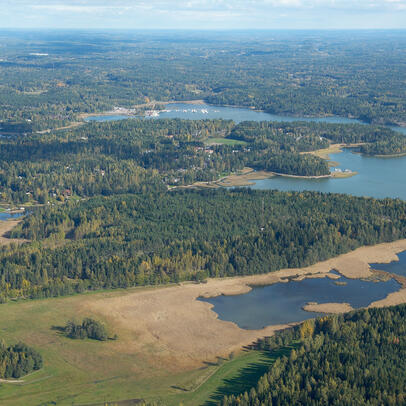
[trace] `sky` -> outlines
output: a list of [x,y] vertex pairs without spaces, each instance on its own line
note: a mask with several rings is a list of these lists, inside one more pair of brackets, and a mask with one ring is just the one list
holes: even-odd
[[96,29],[252,29],[377,29],[406,28],[406,0],[68,0],[0,0],[0,28],[42,28],[53,29],[57,28]]

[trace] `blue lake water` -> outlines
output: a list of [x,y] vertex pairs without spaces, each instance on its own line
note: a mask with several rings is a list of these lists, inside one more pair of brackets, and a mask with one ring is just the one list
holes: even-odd
[[245,108],[205,105],[198,105],[180,104],[171,104],[166,107],[166,111],[161,112],[157,118],[170,118],[193,119],[199,120],[204,119],[219,119],[232,120],[237,123],[244,121],[269,121],[292,122],[300,120],[301,121],[311,122],[344,123],[362,123],[358,120],[339,117],[329,117],[317,118],[305,117],[307,118],[299,117],[287,116],[272,114]]
[[[275,189],[287,191],[295,191],[310,190],[324,192],[344,193],[359,196],[368,196],[378,198],[390,197],[406,199],[406,191],[405,182],[403,177],[406,172],[406,156],[393,158],[381,158],[365,156],[353,153],[347,149],[343,153],[331,155],[331,159],[338,162],[341,169],[349,169],[359,174],[351,178],[333,179],[300,179],[280,177],[256,181],[252,189]],[[321,118],[295,117],[276,115],[244,108],[206,105],[194,105],[178,103],[167,105],[165,110],[161,112],[157,118],[206,119],[230,119],[237,123],[248,120],[255,121],[280,121],[289,122],[301,120],[308,121],[346,124],[351,123],[362,123],[358,120],[339,117],[325,117]],[[130,117],[123,115],[103,115],[90,117],[87,121],[108,121],[126,119]],[[406,127],[391,127],[394,129],[406,135]]]
[[0,212],[0,221],[8,220],[11,219],[15,219],[20,217],[24,214],[22,213],[14,213]]
[[400,261],[394,261],[386,264],[374,263],[370,264],[370,266],[374,269],[385,271],[391,273],[397,274],[406,277],[406,251],[403,252],[398,254],[397,255]]
[[[268,121],[291,122],[297,121],[335,123],[342,124],[348,124],[355,123],[368,125],[368,124],[356,119],[335,116],[327,117],[304,117],[277,115],[245,108],[207,105],[208,104],[198,105],[174,103],[166,106],[165,110],[161,111],[157,117],[134,117],[132,118],[158,119],[171,119],[176,118],[193,120],[212,119],[219,119],[232,120],[237,123],[244,121]],[[93,121],[102,122],[129,119],[131,116],[116,114],[108,115],[90,116],[85,121]],[[406,127],[402,127],[390,126],[394,130],[400,132],[406,135]]]
[[322,192],[343,193],[359,196],[368,196],[378,198],[391,197],[406,200],[406,183],[405,179],[406,169],[406,156],[387,158],[382,158],[367,156],[360,154],[354,153],[349,149],[344,149],[342,153],[335,154],[331,154],[330,157],[333,161],[338,162],[340,169],[349,169],[358,173],[357,175],[349,178],[300,179],[277,176],[272,178],[256,181],[252,188],[255,189],[276,189],[286,191],[297,191],[310,190]]
[[[201,105],[197,105],[178,103],[174,103],[165,106],[165,110],[161,111],[158,117],[143,117],[141,118],[152,119],[162,118],[171,119],[175,118],[196,120],[207,119],[227,119],[232,120],[237,123],[244,121],[268,121],[291,122],[297,121],[314,122],[320,122],[346,124],[355,123],[369,125],[359,120],[337,116],[325,117],[307,117],[287,116],[263,112],[245,108],[221,106],[216,106],[205,104]],[[111,115],[101,115],[88,117],[85,121],[97,121],[99,122],[128,119],[132,117],[130,116],[111,113]],[[395,130],[406,134],[406,127],[390,127]]]
[[254,287],[249,293],[235,296],[220,296],[208,299],[202,298],[198,299],[214,305],[213,310],[218,314],[219,319],[236,323],[241,329],[260,329],[266,326],[297,322],[322,315],[320,313],[306,312],[301,308],[309,302],[326,303],[332,302],[349,303],[355,308],[366,307],[372,302],[383,299],[390,293],[399,290],[400,284],[393,279],[383,282],[374,282],[359,280],[353,280],[342,277],[337,281],[347,283],[343,285],[338,285],[332,280],[328,278],[314,279],[307,279],[300,281],[292,281],[285,283],[278,283],[263,287]]
[[[374,301],[383,299],[390,293],[398,290],[400,286],[394,279],[384,282],[373,282],[347,279],[342,276],[338,281],[347,283],[343,286],[338,285],[332,280],[327,278],[319,279],[306,279],[302,281],[275,284],[264,287],[256,287],[247,294],[235,296],[223,296],[207,299],[198,299],[214,304],[213,310],[218,314],[220,319],[234,322],[242,328],[249,329],[258,329],[268,325],[284,324],[316,317],[322,314],[304,311],[302,307],[309,302],[325,303],[330,302],[348,302],[355,308],[365,307]],[[313,190],[323,192],[345,193],[360,196],[369,196],[378,198],[389,197],[396,197],[406,200],[406,190],[404,177],[406,173],[406,157],[382,158],[364,156],[347,149],[340,153],[330,155],[332,160],[339,163],[339,168],[359,172],[356,176],[350,178],[310,179],[301,179],[278,177],[256,181],[252,189],[275,189],[291,191]],[[144,117],[148,119],[167,118],[196,119],[230,119],[237,123],[244,121],[278,121],[283,122],[304,121],[348,124],[353,123],[366,124],[354,119],[335,117],[314,118],[306,117],[293,117],[270,114],[243,108],[205,105],[194,105],[178,103],[169,105],[156,117]],[[399,255],[400,261],[389,264],[372,264],[372,267],[406,276],[406,252]],[[126,115],[113,114],[89,117],[86,121],[108,121],[128,119]],[[406,135],[406,127],[390,127]]]

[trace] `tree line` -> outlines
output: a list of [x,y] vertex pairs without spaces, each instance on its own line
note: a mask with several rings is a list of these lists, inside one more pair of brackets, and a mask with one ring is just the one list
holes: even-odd
[[295,343],[295,348],[290,352],[290,356],[278,358],[267,373],[260,378],[256,386],[244,394],[227,396],[218,404],[222,406],[230,406],[319,405],[401,405],[406,403],[405,387],[406,383],[406,374],[404,368],[406,360],[405,323],[406,305],[376,309],[365,309],[343,315],[324,317],[314,320],[308,320],[296,328],[280,333],[275,337],[270,337],[259,343],[259,347],[267,351],[277,351],[281,345]]

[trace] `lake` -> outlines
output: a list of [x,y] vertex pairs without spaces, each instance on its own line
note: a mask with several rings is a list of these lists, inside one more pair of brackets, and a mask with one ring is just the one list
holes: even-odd
[[[335,281],[329,278],[307,279],[300,281],[292,281],[285,283],[278,283],[263,287],[254,287],[249,293],[232,296],[220,296],[213,298],[199,298],[199,300],[213,304],[213,311],[218,314],[219,319],[236,323],[242,329],[260,329],[266,326],[297,322],[322,315],[321,313],[309,312],[305,311],[301,308],[309,302],[326,303],[336,302],[341,303],[349,303],[355,308],[366,307],[372,302],[383,299],[390,293],[399,290],[400,284],[393,279],[383,282],[377,282],[349,279],[342,277]],[[344,285],[336,285],[336,281],[346,283]]]
[[[217,119],[232,120],[237,123],[244,121],[267,121],[290,122],[298,121],[313,122],[319,122],[345,124],[355,123],[369,125],[359,120],[335,116],[329,117],[303,117],[287,116],[267,113],[246,108],[207,105],[209,104],[198,105],[178,103],[175,103],[166,105],[165,110],[161,111],[157,117],[140,117],[117,114],[106,114],[87,117],[86,121],[95,121],[99,122],[119,120],[134,118],[157,119],[172,119],[176,118],[193,120],[212,119]],[[406,127],[389,127],[395,130],[401,132],[406,135]]]
[[252,188],[255,189],[276,189],[284,191],[299,191],[308,190],[331,193],[343,193],[358,196],[368,196],[378,198],[388,197],[406,199],[405,175],[406,173],[406,156],[387,158],[381,158],[368,156],[352,152],[351,149],[344,149],[342,153],[333,154],[329,155],[332,160],[339,163],[338,169],[349,169],[357,172],[357,175],[349,178],[300,179],[277,176],[272,178],[256,181]]
[[[388,197],[406,199],[406,188],[400,186],[404,184],[403,176],[406,172],[406,156],[393,158],[383,158],[371,157],[353,153],[348,148],[341,153],[331,155],[332,160],[338,162],[340,169],[349,169],[359,173],[355,176],[350,178],[304,179],[281,177],[275,177],[254,182],[253,189],[275,189],[287,191],[295,191],[310,190],[324,192],[344,193],[359,196],[366,196],[378,198]],[[165,110],[160,113],[158,117],[146,117],[146,119],[166,118],[171,119],[175,118],[188,119],[230,119],[237,123],[244,121],[277,121],[288,122],[297,121],[337,123],[343,124],[356,123],[366,124],[354,119],[338,117],[324,117],[320,118],[302,117],[294,117],[271,114],[244,108],[206,105],[196,105],[178,103],[167,105]],[[88,117],[87,121],[108,121],[126,119],[130,116],[113,114]],[[400,132],[406,135],[406,127],[390,127]]]

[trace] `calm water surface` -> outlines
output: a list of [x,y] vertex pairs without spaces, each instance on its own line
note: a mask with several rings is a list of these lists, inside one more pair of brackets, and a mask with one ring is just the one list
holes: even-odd
[[391,273],[397,274],[406,277],[406,251],[403,252],[398,254],[397,255],[400,261],[394,261],[387,264],[373,263],[369,265],[374,269],[385,271]]
[[300,281],[293,281],[286,283],[278,283],[269,286],[253,288],[249,293],[235,296],[220,296],[208,299],[198,299],[215,305],[213,309],[218,315],[221,320],[231,321],[237,324],[240,328],[249,329],[259,329],[269,325],[275,325],[301,321],[322,315],[319,313],[303,311],[302,307],[309,302],[326,303],[330,302],[349,303],[355,308],[365,307],[374,301],[384,299],[388,294],[399,290],[400,286],[394,279],[384,282],[373,282],[349,279],[342,277],[337,281],[347,283],[342,286],[337,284],[329,278],[315,279],[307,279]]
[[[320,122],[346,124],[355,123],[369,125],[359,120],[335,116],[331,117],[301,117],[287,116],[267,113],[245,108],[206,105],[195,105],[189,104],[175,103],[167,105],[165,110],[160,112],[159,117],[133,117],[136,118],[144,118],[151,119],[163,118],[170,119],[174,118],[198,120],[205,119],[227,119],[232,120],[237,123],[244,121],[268,121],[291,122],[297,121],[314,122]],[[120,120],[131,118],[131,116],[116,114],[108,115],[92,116],[87,118],[86,121],[99,121],[97,122]],[[389,127],[391,128],[406,135],[406,127]]]
[[[165,110],[160,112],[159,117],[141,117],[148,119],[158,119],[156,118],[171,119],[176,118],[193,120],[212,119],[219,119],[232,120],[237,123],[244,121],[273,121],[288,122],[299,121],[316,122],[339,123],[361,123],[359,120],[337,117],[313,118],[293,117],[271,114],[244,108],[206,105],[196,105],[178,103],[167,105]],[[92,116],[87,118],[86,121],[100,121],[98,122],[128,119],[130,116],[116,114],[108,115]]]
[[[255,182],[252,189],[275,189],[289,191],[311,190],[325,192],[345,193],[360,196],[368,196],[377,198],[390,197],[398,197],[406,200],[406,190],[404,178],[406,171],[406,156],[394,158],[384,158],[368,157],[345,150],[343,153],[331,155],[332,160],[338,162],[341,169],[348,169],[359,172],[355,177],[340,179],[298,179],[282,177],[276,177]],[[293,117],[277,115],[241,108],[205,105],[175,104],[170,104],[160,113],[158,118],[205,119],[230,119],[237,123],[248,120],[255,121],[280,121],[289,122],[301,120],[311,122],[344,123],[362,123],[358,120],[339,117],[312,118],[306,117]],[[88,121],[107,121],[129,119],[124,115],[110,115],[88,117]],[[406,128],[392,127],[396,130],[406,134]]]
[[349,178],[302,179],[282,177],[278,176],[273,178],[256,181],[252,188],[255,189],[276,189],[286,191],[297,191],[310,190],[324,192],[344,193],[359,196],[368,196],[378,198],[390,197],[399,198],[406,200],[406,183],[405,179],[406,169],[406,156],[389,158],[384,158],[372,157],[354,153],[349,149],[344,149],[342,153],[332,154],[330,156],[332,160],[339,163],[338,169],[349,169],[358,173],[357,175]]

